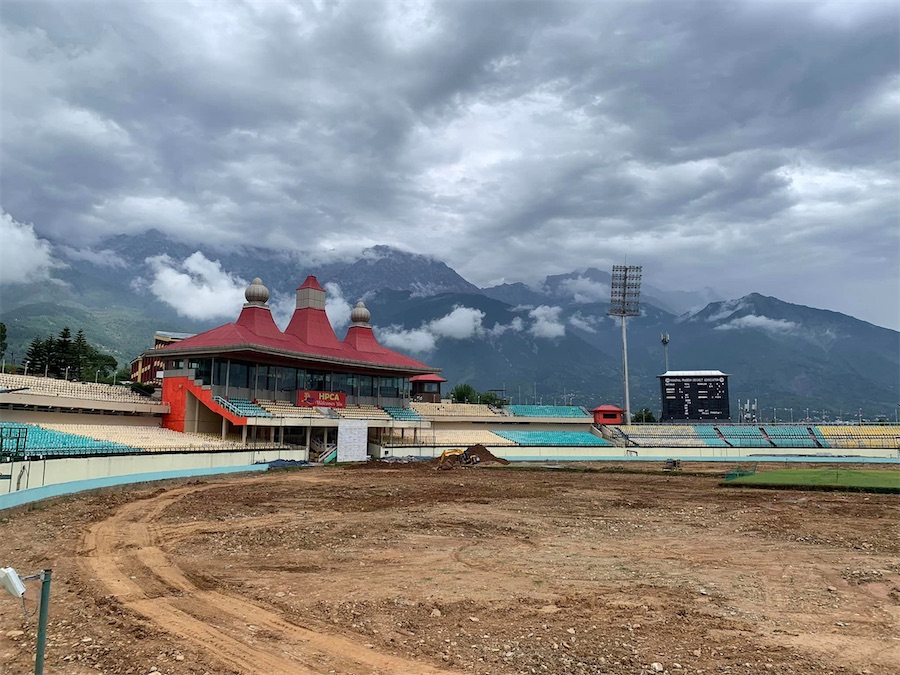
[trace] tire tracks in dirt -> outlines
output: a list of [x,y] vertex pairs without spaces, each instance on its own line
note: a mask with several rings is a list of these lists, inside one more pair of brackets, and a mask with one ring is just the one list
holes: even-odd
[[154,522],[167,507],[196,492],[222,487],[222,481],[212,485],[188,486],[174,489],[124,505],[113,516],[93,525],[84,536],[79,553],[83,572],[128,609],[156,624],[159,628],[192,644],[210,655],[210,659],[246,675],[319,675],[327,673],[362,675],[449,675],[453,672],[377,651],[346,637],[326,632],[310,621],[304,626],[285,619],[276,612],[259,606],[241,597],[198,588],[165,553],[160,546],[166,541],[166,527]]

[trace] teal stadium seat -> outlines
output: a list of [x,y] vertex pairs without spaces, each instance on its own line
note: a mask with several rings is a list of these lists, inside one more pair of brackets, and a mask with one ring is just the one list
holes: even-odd
[[230,398],[226,399],[220,396],[214,396],[214,401],[231,412],[242,417],[261,417],[268,418],[273,415],[260,406],[246,399],[236,398]]
[[[141,449],[113,442],[101,441],[88,437],[45,429],[37,425],[14,423],[0,423],[0,427],[9,428],[27,428],[26,447],[14,456],[38,456],[51,457],[84,456],[120,454],[130,454],[143,453]],[[4,447],[4,453],[8,452],[8,448]]]
[[592,417],[584,409],[578,406],[535,405],[507,405],[506,410],[514,416],[525,417],[586,418]]
[[383,410],[389,414],[394,419],[400,421],[421,421],[424,419],[414,410],[400,407],[390,406],[383,406]]
[[820,430],[817,426],[808,427],[812,432],[816,439],[823,448],[831,448],[832,446],[824,436]]
[[749,448],[771,448],[772,444],[765,437],[759,427],[751,426],[722,425],[717,428],[732,447]]
[[767,425],[762,428],[770,440],[774,443],[776,447],[793,448],[813,448],[817,447],[815,442],[810,435],[808,428],[804,426],[782,425]]
[[588,432],[564,431],[506,431],[492,430],[494,434],[516,443],[521,446],[545,446],[549,447],[562,446],[575,446],[586,447],[593,446],[614,447],[611,443]]
[[726,441],[719,437],[715,427],[710,425],[695,425],[694,428],[697,435],[703,440],[704,444],[710,447],[730,447]]

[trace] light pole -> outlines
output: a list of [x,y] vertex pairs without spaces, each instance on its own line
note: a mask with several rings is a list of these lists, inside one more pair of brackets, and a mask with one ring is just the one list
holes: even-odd
[[639,304],[642,270],[642,266],[613,265],[610,288],[611,292],[610,307],[607,315],[620,317],[622,330],[623,370],[625,409],[625,424],[631,424],[630,394],[629,389],[626,325],[627,317],[639,316]]
[[68,375],[69,373],[70,367],[68,364],[65,369],[65,380],[68,381]]
[[668,372],[669,368],[668,347],[670,341],[670,337],[668,333],[661,333],[661,343],[664,349],[664,361],[665,371],[663,372]]
[[30,363],[29,360],[26,359],[24,362],[24,375],[27,376],[29,363]]
[[790,420],[793,425],[794,420],[793,417],[793,409],[791,406],[790,411]]
[[98,383],[99,374],[99,370],[98,369],[95,373],[95,384]]
[[7,592],[17,598],[22,598],[25,592],[25,587],[22,582],[30,580],[41,580],[41,587],[39,605],[39,614],[34,673],[36,675],[43,675],[44,667],[48,620],[51,573],[51,569],[44,569],[36,574],[20,578],[12,568],[0,568],[0,581]]

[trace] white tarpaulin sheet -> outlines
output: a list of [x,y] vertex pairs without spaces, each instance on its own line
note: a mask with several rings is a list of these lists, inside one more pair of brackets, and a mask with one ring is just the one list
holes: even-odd
[[368,424],[366,420],[341,419],[338,424],[337,462],[358,461],[367,461]]

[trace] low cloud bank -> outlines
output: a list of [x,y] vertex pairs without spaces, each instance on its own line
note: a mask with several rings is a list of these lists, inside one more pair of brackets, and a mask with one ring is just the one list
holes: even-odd
[[198,251],[179,263],[167,255],[149,257],[144,261],[152,269],[152,278],[147,286],[153,295],[176,310],[179,315],[199,320],[236,317],[245,300],[244,295],[248,282],[224,271],[219,260],[211,261]]
[[51,244],[46,240],[38,237],[34,230],[33,225],[16,221],[10,214],[3,211],[0,214],[0,273],[0,284],[34,283],[49,279],[53,268],[66,266],[62,262],[55,259],[52,254]]
[[714,328],[714,330],[724,330],[757,329],[776,334],[786,334],[795,332],[801,327],[796,322],[780,319],[775,319],[761,315],[755,315],[751,314],[731,320]]

